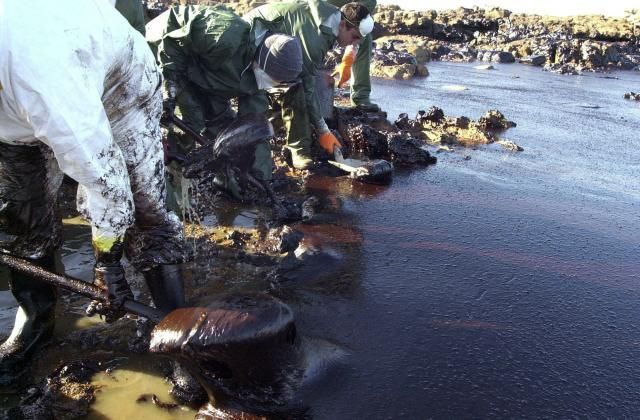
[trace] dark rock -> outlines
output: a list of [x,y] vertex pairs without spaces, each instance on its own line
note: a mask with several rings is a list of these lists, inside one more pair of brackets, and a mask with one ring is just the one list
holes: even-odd
[[385,66],[407,64],[417,64],[415,56],[406,52],[400,51],[395,51],[375,50],[373,54],[372,60],[372,64],[377,63],[380,65]]
[[444,120],[445,116],[444,111],[438,107],[432,106],[425,114],[424,111],[419,111],[418,115],[416,118],[417,121],[422,124],[423,121],[428,121],[436,123],[439,123]]
[[388,147],[390,157],[394,164],[405,165],[422,165],[435,164],[438,160],[427,151],[423,147],[423,142],[419,140],[402,133],[388,133]]
[[476,51],[466,48],[456,50],[452,50],[447,54],[441,57],[441,61],[460,62],[471,62],[475,60],[478,53]]
[[600,44],[592,42],[585,42],[581,44],[580,55],[580,59],[587,67],[592,69],[602,67],[607,64],[607,58],[604,52],[601,48]]
[[[295,250],[298,246],[303,237],[303,233],[293,229],[288,226],[284,226],[279,228],[270,230],[267,239],[268,242],[272,244],[272,252],[283,254]],[[304,203],[303,208],[304,210]]]
[[503,63],[511,63],[515,62],[515,59],[512,53],[503,51],[492,54],[491,60],[492,62]]
[[448,47],[444,45],[440,44],[441,45],[438,45],[436,49],[433,50],[432,54],[432,58],[435,59],[439,59],[444,56],[448,55],[452,50]]
[[640,93],[629,92],[624,94],[624,98],[627,99],[631,100],[640,101]]
[[549,71],[554,73],[566,75],[577,75],[581,73],[581,70],[574,65],[570,64],[553,64],[547,63],[544,68],[545,71]]
[[318,198],[314,196],[311,196],[303,202],[301,207],[302,209],[302,220],[306,222],[312,221],[317,212],[317,208],[320,203]]
[[515,127],[517,123],[507,120],[501,112],[496,110],[490,110],[478,120],[478,127],[484,130],[504,130],[511,127]]
[[546,60],[546,56],[542,55],[530,55],[519,60],[520,63],[526,64],[534,66],[542,66],[545,64]]
[[401,113],[394,123],[396,127],[397,127],[402,130],[408,130],[412,129],[412,126],[410,125],[409,118],[407,113]]
[[357,124],[349,127],[348,134],[352,150],[363,153],[370,158],[376,158],[383,159],[388,157],[389,152],[387,138],[385,135],[369,126],[364,124]]
[[454,123],[457,128],[466,129],[468,128],[470,123],[470,119],[464,116],[460,116],[455,118]]

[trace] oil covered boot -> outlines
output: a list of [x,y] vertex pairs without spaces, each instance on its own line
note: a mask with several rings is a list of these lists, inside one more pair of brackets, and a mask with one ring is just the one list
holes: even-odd
[[[47,341],[52,335],[55,322],[55,308],[57,297],[57,292],[55,287],[22,273],[11,271],[10,288],[19,305],[11,334],[0,347],[0,384],[5,385],[12,382],[22,371],[30,357],[40,344]],[[53,268],[53,258],[43,258],[34,262],[39,265],[46,268]]]
[[182,273],[182,264],[161,264],[143,273],[147,285],[149,289],[154,303],[157,309],[167,313],[177,308],[184,306],[185,302],[184,291],[184,283]]

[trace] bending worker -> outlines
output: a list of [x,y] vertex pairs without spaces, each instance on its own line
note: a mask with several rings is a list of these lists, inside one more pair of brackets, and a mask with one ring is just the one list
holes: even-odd
[[[147,26],[147,40],[157,53],[157,60],[164,76],[164,87],[165,109],[171,115],[176,110],[188,126],[211,140],[236,117],[230,106],[230,99],[238,98],[238,116],[253,114],[265,114],[268,108],[268,101],[264,90],[281,84],[295,81],[302,70],[302,50],[299,40],[290,36],[264,31],[257,33],[245,21],[223,6],[175,6],[153,19]],[[255,156],[246,159],[253,159],[253,171],[264,180],[271,180],[272,164],[270,146],[266,143],[256,149]],[[185,154],[196,146],[192,138],[177,139],[172,134],[169,138],[170,149],[180,154]],[[235,179],[216,179],[234,195],[239,196]],[[180,166],[172,162],[172,177],[180,177]],[[172,187],[178,189],[180,183],[175,180]]]
[[306,0],[308,1],[270,3],[256,8],[242,17],[254,27],[264,25],[270,30],[298,37],[302,42],[304,63],[302,75],[302,86],[292,86],[284,95],[282,101],[282,117],[287,130],[287,147],[291,150],[293,166],[299,169],[308,168],[313,162],[311,151],[312,140],[311,123],[315,128],[320,146],[332,156],[335,149],[342,146],[329,129],[321,114],[318,100],[315,90],[316,71],[323,63],[327,52],[336,42],[342,47],[359,45],[363,38],[371,33],[374,23],[368,9],[362,3],[347,3],[340,10],[322,0]]
[[[157,308],[166,311],[184,305],[184,291],[180,264],[184,259],[184,244],[180,221],[164,209],[164,168],[159,123],[162,108],[161,75],[145,41],[109,3],[102,0],[32,0],[27,2],[0,0],[0,102],[0,248],[5,252],[28,259],[47,269],[54,269],[54,253],[61,243],[61,221],[56,213],[57,197],[64,173],[79,183],[77,208],[90,220],[95,257],[94,282],[104,289],[106,304],[92,303],[87,311],[101,313],[110,321],[121,317],[123,299],[133,297],[120,261],[124,252],[135,268],[142,272]],[[11,336],[0,346],[0,377],[6,381],[53,331],[57,289],[50,285],[18,272],[11,272],[10,286],[19,306]]]
[[[368,33],[361,41],[359,45],[346,47],[342,62],[339,66],[339,87],[352,77],[350,93],[351,105],[369,111],[380,111],[379,106],[370,100],[371,89],[370,68],[372,53],[372,34]],[[376,0],[361,0],[360,2],[373,14],[377,4]],[[327,0],[327,2],[339,8],[345,6],[350,0]]]

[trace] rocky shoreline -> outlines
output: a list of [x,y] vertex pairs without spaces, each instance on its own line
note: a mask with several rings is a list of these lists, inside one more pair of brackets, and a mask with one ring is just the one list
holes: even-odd
[[388,39],[401,35],[413,38],[413,50],[418,46],[424,48],[428,59],[448,61],[482,61],[504,63],[518,62],[538,66],[544,66],[545,70],[561,73],[576,74],[586,71],[640,70],[640,46],[637,33],[640,32],[631,20],[598,16],[549,17],[536,15],[514,14],[505,9],[458,8],[454,10],[417,12],[402,10],[396,6],[377,7],[376,14],[376,36]]

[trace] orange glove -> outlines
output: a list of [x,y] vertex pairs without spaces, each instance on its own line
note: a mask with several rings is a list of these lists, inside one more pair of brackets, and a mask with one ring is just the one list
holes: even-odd
[[345,48],[341,63],[337,66],[332,76],[339,75],[338,87],[342,87],[351,77],[351,69],[357,53],[357,48],[351,45],[350,45]]
[[342,144],[338,140],[330,131],[324,133],[319,136],[319,144],[329,155],[333,156],[335,147],[342,148]]

